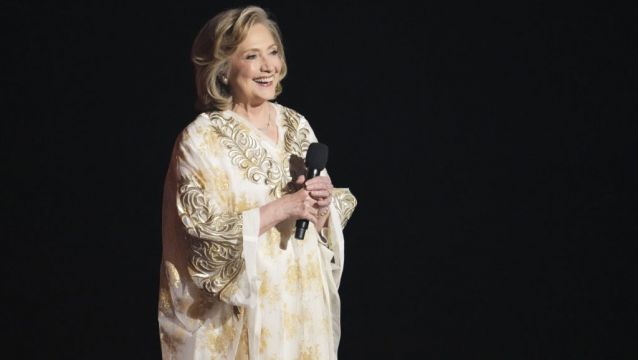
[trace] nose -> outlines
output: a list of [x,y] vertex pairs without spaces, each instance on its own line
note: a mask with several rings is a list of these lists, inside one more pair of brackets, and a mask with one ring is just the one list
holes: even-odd
[[269,57],[263,57],[262,60],[260,68],[261,71],[270,73],[271,72],[273,71],[273,65],[269,59],[267,58]]

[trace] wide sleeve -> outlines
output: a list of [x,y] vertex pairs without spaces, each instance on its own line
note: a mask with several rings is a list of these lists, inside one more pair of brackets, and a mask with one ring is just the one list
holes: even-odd
[[[357,204],[357,200],[350,190],[349,188],[334,188],[333,193],[333,200],[331,207],[335,209],[334,213],[339,217],[337,222],[342,230],[344,228],[352,215]],[[318,140],[308,121],[302,115],[301,119],[298,134],[304,134],[308,140],[308,145],[314,142],[318,142]],[[321,173],[321,175],[328,175],[328,170],[324,169]],[[304,150],[304,159],[305,157],[308,146],[303,146]],[[335,216],[333,214],[331,210],[331,216]]]
[[[352,215],[357,204],[357,200],[349,188],[333,188],[333,200],[330,206],[330,214],[325,228],[319,231],[320,238],[323,238],[330,252],[327,258],[332,258],[331,264],[333,277],[336,287],[339,286],[344,264],[345,254],[345,248],[343,230]],[[308,121],[303,117],[301,117],[299,133],[303,134],[307,134],[308,143],[317,142],[318,140]],[[323,175],[328,175],[328,170],[324,169],[321,173]],[[307,146],[305,146],[304,157],[306,156]]]
[[244,239],[254,240],[258,237],[259,221],[259,208],[237,212],[229,206],[229,180],[221,160],[210,143],[212,136],[203,136],[197,129],[187,128],[176,145],[175,152],[177,189],[176,200],[177,213],[190,247],[188,259],[188,273],[193,283],[205,293],[219,298],[223,301],[236,305],[249,305],[251,290],[245,272],[246,264],[244,250]]

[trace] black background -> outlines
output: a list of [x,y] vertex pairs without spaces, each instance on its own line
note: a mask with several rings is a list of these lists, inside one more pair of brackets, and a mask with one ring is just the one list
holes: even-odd
[[[290,70],[278,101],[306,115],[320,140],[330,146],[329,168],[335,185],[350,187],[359,200],[358,207],[346,230],[346,267],[341,287],[343,332],[339,355],[344,359],[367,358],[613,359],[638,357],[636,297],[636,190],[637,104],[635,29],[629,7],[613,3],[501,2],[446,1],[419,5],[396,1],[378,5],[349,1],[286,4],[278,2],[258,3],[273,13],[282,30]],[[156,310],[161,243],[161,191],[172,145],[177,133],[196,116],[190,45],[201,25],[216,12],[244,3],[203,1],[34,3],[11,1],[1,4],[2,38],[2,208],[3,325],[7,346],[25,358],[109,359],[155,359],[160,357]]]

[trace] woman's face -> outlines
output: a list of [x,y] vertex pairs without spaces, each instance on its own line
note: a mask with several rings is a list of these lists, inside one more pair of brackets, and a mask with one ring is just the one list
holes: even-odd
[[279,80],[282,63],[276,43],[271,33],[264,24],[255,24],[249,30],[246,37],[240,44],[231,57],[228,83],[235,103],[243,103],[253,105],[258,105],[268,100],[274,99],[276,94],[275,90]]

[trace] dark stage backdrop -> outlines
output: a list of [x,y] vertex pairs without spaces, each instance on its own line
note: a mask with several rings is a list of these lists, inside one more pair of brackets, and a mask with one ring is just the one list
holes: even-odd
[[[336,185],[350,187],[360,203],[346,231],[346,266],[342,286],[342,358],[527,359],[596,359],[637,358],[636,236],[637,134],[636,35],[630,8],[612,3],[560,5],[553,1],[526,4],[444,1],[417,6],[395,1],[374,5],[368,2],[258,3],[274,13],[283,33],[290,69],[279,101],[307,116],[320,140],[330,145],[329,169]],[[160,356],[156,311],[161,242],[161,191],[173,141],[180,130],[196,116],[189,50],[197,30],[215,13],[238,4],[225,1],[151,2],[42,2],[4,1],[0,8],[2,28],[2,196],[2,300],[5,349],[30,359],[156,359]]]

